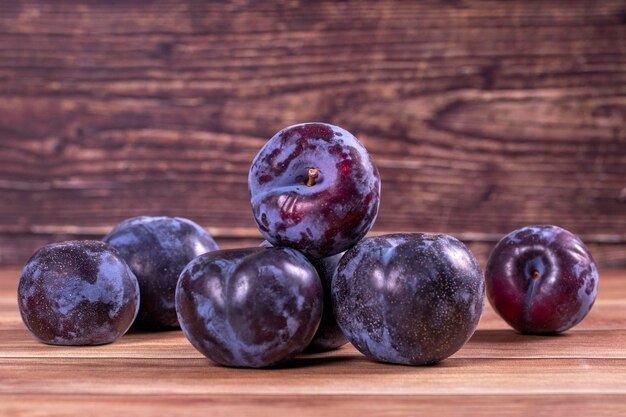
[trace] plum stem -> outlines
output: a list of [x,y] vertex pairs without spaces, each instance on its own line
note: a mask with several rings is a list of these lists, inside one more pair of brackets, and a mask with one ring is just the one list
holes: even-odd
[[319,172],[317,168],[309,168],[308,171],[308,176],[307,180],[305,184],[310,187],[315,185],[317,181],[315,181],[318,176]]
[[537,270],[534,270],[532,273],[532,278],[536,280],[537,279],[539,278],[540,274]]

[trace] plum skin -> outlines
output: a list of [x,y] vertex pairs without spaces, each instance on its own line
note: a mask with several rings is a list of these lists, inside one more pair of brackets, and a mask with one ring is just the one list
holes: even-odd
[[218,245],[208,233],[193,221],[181,217],[149,216],[141,216],[127,219],[116,226],[103,240],[118,250],[137,278],[141,293],[141,304],[133,329],[155,331],[179,327],[175,307],[175,290],[180,273],[187,264],[198,255],[218,249]]
[[[363,238],[373,225],[378,212],[380,197],[380,177],[377,169],[363,145],[351,134],[340,127],[323,123],[304,123],[285,128],[272,137],[259,152],[251,165],[248,181],[254,218],[262,235],[275,246],[288,246],[299,250],[311,259],[330,256],[344,251]],[[315,176],[311,178],[310,169],[315,169]]]
[[134,275],[126,263],[115,249],[100,241],[68,241],[47,245],[41,248],[28,260],[21,274],[18,287],[18,306],[23,320],[29,331],[43,343],[57,345],[99,345],[113,342],[129,329],[137,314],[140,302],[140,295],[138,283]]
[[349,341],[361,352],[372,359],[383,362],[408,365],[424,365],[436,363],[448,357],[460,349],[469,339],[478,325],[483,312],[485,293],[484,281],[478,263],[468,248],[452,236],[417,233],[403,233],[378,236],[364,239],[348,251],[340,261],[332,285],[332,295],[337,321]]
[[302,351],[310,342],[319,326],[323,307],[323,296],[321,282],[314,267],[302,254],[291,248],[258,248],[214,251],[197,257],[182,272],[176,289],[176,304],[179,321],[184,334],[195,348],[214,362],[225,366],[258,368],[270,366],[289,359]]
[[342,253],[311,261],[321,279],[324,296],[324,306],[321,321],[318,329],[306,350],[310,352],[322,352],[336,349],[344,345],[348,342],[337,322],[332,304],[331,286],[333,277],[339,262],[344,253]]
[[[332,306],[331,287],[333,277],[338,264],[344,252],[319,259],[309,260],[316,270],[321,280],[324,295],[323,312],[320,324],[312,340],[305,350],[309,352],[321,352],[333,350],[345,345],[348,341],[342,332],[336,320]],[[267,241],[263,241],[260,246],[263,247],[274,247]]]
[[488,299],[498,314],[512,327],[522,333],[531,334],[554,334],[563,332],[571,328],[583,320],[590,310],[596,298],[599,278],[597,268],[590,253],[582,241],[569,231],[553,225],[539,225],[520,228],[503,237],[491,252],[485,272]]

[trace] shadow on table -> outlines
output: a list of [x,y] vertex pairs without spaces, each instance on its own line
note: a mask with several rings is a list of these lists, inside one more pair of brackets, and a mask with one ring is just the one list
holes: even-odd
[[532,343],[543,342],[557,338],[566,338],[570,336],[567,333],[550,335],[534,335],[522,334],[512,329],[504,329],[500,330],[477,330],[470,339],[468,343],[487,344],[522,343]]
[[280,369],[303,368],[307,368],[337,364],[354,363],[366,360],[368,360],[363,356],[356,353],[353,355],[347,355],[331,356],[327,354],[321,355],[307,355],[299,356],[289,361],[278,364],[266,369]]
[[332,351],[321,353],[306,353],[302,354],[291,361],[277,365],[267,369],[285,369],[305,367],[312,367],[334,365],[338,365],[338,369],[343,373],[350,373],[349,369],[362,371],[366,369],[368,374],[388,374],[392,373],[397,375],[414,373],[416,370],[441,367],[453,367],[457,364],[444,361],[438,363],[422,365],[417,366],[413,365],[399,364],[375,361],[363,355],[348,345],[342,348]]

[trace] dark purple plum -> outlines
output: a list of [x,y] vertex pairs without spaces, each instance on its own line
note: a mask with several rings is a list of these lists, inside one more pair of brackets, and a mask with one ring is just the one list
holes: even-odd
[[320,322],[323,306],[323,295],[321,283],[316,270],[302,254],[292,248],[251,248],[210,252],[193,260],[182,272],[176,291],[176,301],[178,316],[183,332],[196,349],[213,361],[226,366],[259,368],[269,366],[291,358],[303,350],[311,341]]
[[336,349],[344,345],[348,342],[336,320],[332,304],[331,287],[333,277],[339,262],[344,253],[334,255],[311,261],[317,271],[322,283],[324,295],[324,307],[320,325],[313,339],[306,350],[313,352],[322,352]]
[[97,345],[111,343],[127,331],[135,318],[139,307],[140,295],[137,280],[128,266],[115,249],[100,241],[70,241],[48,245],[41,248],[28,260],[21,274],[18,289],[18,305],[23,321],[32,334],[43,343],[58,345]]
[[380,180],[378,171],[363,145],[350,133],[339,127],[323,123],[305,123],[283,129],[270,139],[254,159],[249,174],[249,187],[254,218],[263,236],[273,245],[291,247],[299,250],[311,259],[325,257],[340,253],[357,243],[370,230],[377,216],[380,196]]
[[332,295],[336,318],[343,332],[351,343],[365,355],[377,361],[409,365],[422,365],[436,363],[448,357],[460,349],[472,335],[480,320],[484,306],[485,291],[484,282],[478,263],[470,251],[459,241],[451,236],[416,233],[405,233],[366,238],[345,253],[340,261],[332,285]]
[[[337,323],[332,306],[332,301],[330,288],[335,271],[343,253],[310,261],[315,268],[321,280],[324,294],[324,304],[322,317],[318,329],[306,350],[312,352],[322,352],[336,349],[347,343],[347,340],[343,334]],[[261,243],[261,247],[273,247],[269,242],[265,241]]]
[[510,326],[522,333],[535,334],[551,334],[563,332],[571,328],[583,320],[590,310],[596,298],[599,277],[595,263],[587,248],[577,236],[557,226],[542,225],[524,227],[510,233],[500,240],[493,250],[489,258],[485,274],[488,298],[496,311]]
[[178,217],[160,217],[142,216],[125,220],[114,228],[103,240],[118,250],[136,276],[139,283],[141,294],[140,310],[133,325],[134,329],[155,331],[179,327],[175,307],[175,290],[180,273],[187,264],[198,255],[218,249],[218,245],[208,233],[198,225],[190,220]]

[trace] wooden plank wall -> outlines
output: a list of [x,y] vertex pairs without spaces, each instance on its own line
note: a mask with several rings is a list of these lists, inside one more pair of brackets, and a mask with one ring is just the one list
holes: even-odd
[[626,266],[626,1],[422,1],[290,1],[270,2],[242,1],[92,1],[88,2],[32,0],[0,2],[0,263],[22,263],[40,244],[68,238],[98,238],[123,218],[144,214],[182,215],[207,227],[224,246],[256,244],[260,239],[252,220],[247,188],[247,172],[252,158],[266,140],[282,127],[302,121],[329,121],[350,130],[364,142],[381,171],[383,186],[381,210],[373,232],[430,231],[452,233],[469,242],[482,260],[502,234],[527,223],[555,223],[583,236],[602,266]]

